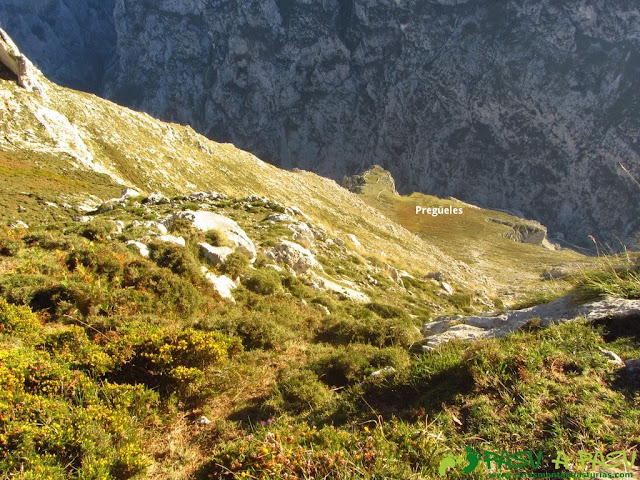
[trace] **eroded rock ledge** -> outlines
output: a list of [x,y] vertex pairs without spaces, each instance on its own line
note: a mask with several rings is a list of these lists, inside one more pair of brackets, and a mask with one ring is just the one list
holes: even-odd
[[44,90],[41,80],[42,74],[34,66],[21,52],[9,36],[4,30],[0,29],[0,62],[16,77],[17,83],[28,91],[38,91],[42,93]]
[[443,316],[423,325],[422,332],[426,339],[422,345],[423,350],[429,351],[438,346],[454,339],[467,340],[502,337],[521,328],[531,321],[539,319],[541,325],[545,326],[585,318],[590,321],[595,321],[608,318],[620,319],[632,316],[640,316],[640,300],[632,300],[616,298],[606,298],[602,300],[582,304],[577,302],[573,296],[566,296],[549,303],[520,310],[507,311],[499,314],[493,313],[475,316]]

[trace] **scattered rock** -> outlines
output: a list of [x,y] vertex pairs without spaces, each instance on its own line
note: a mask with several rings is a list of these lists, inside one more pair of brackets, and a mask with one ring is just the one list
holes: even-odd
[[303,274],[312,269],[322,270],[322,267],[309,250],[298,244],[290,241],[283,240],[266,253],[267,257],[290,268],[296,274]]
[[121,198],[125,199],[132,198],[140,197],[141,193],[138,191],[132,188],[126,188],[122,193]]
[[201,268],[203,273],[205,277],[213,286],[216,292],[224,299],[229,300],[235,303],[235,300],[233,296],[232,291],[238,287],[233,280],[228,277],[224,275],[218,276],[210,272],[203,266]]
[[326,305],[318,304],[314,304],[316,307],[317,308],[323,312],[326,316],[329,316],[331,313],[328,307],[324,306]]
[[100,205],[96,210],[97,213],[106,213],[114,210],[116,206],[116,203],[120,205],[123,205],[119,203],[120,199],[113,199]]
[[216,247],[211,245],[207,243],[200,243],[199,245],[202,252],[208,263],[213,266],[219,265],[224,263],[228,257],[232,254],[234,250],[229,247],[224,246],[220,247]]
[[345,241],[339,238],[334,238],[332,243],[338,246],[342,246],[341,247],[345,245]]
[[93,217],[84,215],[86,216],[78,216],[73,218],[73,221],[80,223],[87,223],[92,221]]
[[362,245],[354,234],[347,234],[346,236],[351,242],[354,246],[358,247],[362,247]]
[[454,290],[452,286],[446,282],[441,282],[440,285],[447,295],[452,295],[454,294]]
[[559,267],[553,267],[544,271],[541,275],[542,278],[546,280],[564,279],[570,276],[571,272],[565,268]]
[[345,299],[360,303],[370,303],[371,299],[367,295],[352,288],[346,287],[330,280],[312,273],[309,279],[310,286],[318,290],[330,291],[336,293]]
[[10,223],[9,222],[9,227],[15,229],[27,229],[29,228],[28,224],[23,221],[19,220],[18,220]]
[[396,373],[396,369],[390,365],[379,370],[372,372],[369,376],[369,378],[377,378],[379,377],[392,375]]
[[149,229],[154,229],[161,235],[166,235],[168,234],[168,230],[165,225],[159,222],[155,221],[148,221],[144,223],[144,226]]
[[447,330],[439,335],[427,338],[422,347],[423,351],[427,352],[440,345],[453,340],[471,341],[484,338],[489,338],[491,335],[485,330],[481,328],[464,324],[459,324],[451,327]]
[[440,282],[444,281],[444,274],[440,271],[436,271],[434,272],[430,272],[422,278],[427,279],[432,279],[438,281],[436,282]]
[[260,197],[256,195],[252,195],[246,197],[242,199],[243,202],[248,203],[260,202],[263,203],[268,203],[271,201],[266,197]]
[[147,246],[139,241],[130,240],[126,242],[127,245],[131,245],[137,248],[139,252],[140,255],[144,257],[148,257],[150,252]]
[[294,223],[296,224],[289,225],[289,229],[293,232],[292,239],[307,248],[311,247],[315,238],[314,234],[306,223]]
[[623,362],[621,358],[615,353],[613,351],[604,349],[600,347],[598,347],[599,351],[605,355],[612,363],[617,364],[623,366],[625,366],[625,362]]
[[256,247],[243,229],[232,219],[216,213],[205,211],[200,211],[196,212],[187,210],[187,211],[174,213],[168,220],[170,224],[174,218],[182,218],[190,220],[196,228],[202,231],[218,230],[224,233],[227,237],[229,241],[235,245],[236,249],[248,256],[253,264],[257,255]]
[[385,268],[389,273],[392,279],[392,280],[401,285],[404,286],[404,283],[402,279],[404,277],[409,277],[413,278],[409,273],[403,270],[399,270],[387,264],[385,264]]
[[285,213],[294,216],[300,216],[309,219],[309,217],[301,211],[298,207],[294,206],[290,206],[285,209]]
[[269,214],[268,220],[276,223],[289,222],[295,222],[296,220],[291,216],[285,213],[274,213],[270,215]]
[[584,317],[588,320],[593,321],[608,318],[626,318],[630,316],[640,316],[640,300],[631,300],[616,298],[610,298],[585,304],[579,304],[574,301],[573,297],[567,296],[548,303],[520,310],[510,311],[499,314],[488,314],[473,316],[449,316],[439,317],[434,320],[423,325],[422,332],[427,339],[426,343],[427,349],[456,338],[464,340],[478,338],[501,337],[517,330],[536,318],[542,326],[569,321]]
[[269,268],[274,270],[280,273],[284,272],[284,269],[281,267],[277,265],[273,264],[267,264],[266,263],[265,268]]
[[225,200],[228,198],[225,194],[213,191],[209,191],[207,192],[195,192],[189,195],[188,199],[191,201],[196,201],[205,202]]
[[625,362],[625,366],[629,371],[636,372],[640,372],[640,359],[631,359],[633,360],[628,360]]
[[181,246],[186,246],[186,242],[184,238],[171,235],[159,235],[156,239],[163,242],[172,243]]
[[169,197],[164,196],[160,191],[154,191],[146,198],[141,202],[144,204],[157,205],[162,204],[166,204],[170,203]]
[[200,425],[208,425],[212,423],[212,421],[207,418],[207,417],[203,415],[194,421],[195,424]]
[[111,233],[117,234],[121,234],[125,227],[125,223],[121,220],[115,220],[111,222],[114,224],[114,231]]

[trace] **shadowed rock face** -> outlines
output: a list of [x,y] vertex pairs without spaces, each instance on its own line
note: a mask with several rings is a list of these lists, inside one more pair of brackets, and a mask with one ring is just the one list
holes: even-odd
[[24,54],[39,67],[48,78],[69,87],[100,94],[103,89],[103,81],[109,62],[113,62],[116,52],[116,34],[113,22],[113,12],[115,0],[1,0],[0,5],[0,26],[8,32]]
[[[113,13],[97,31],[113,29],[115,35],[105,34],[104,46],[118,42],[101,91],[109,98],[165,119],[188,124],[214,139],[231,142],[281,166],[308,169],[336,178],[359,172],[376,162],[391,171],[401,192],[417,190],[500,208],[515,209],[548,225],[552,236],[561,231],[573,243],[590,244],[589,234],[616,247],[619,238],[629,244],[640,229],[640,189],[619,165],[620,161],[638,178],[640,173],[640,17],[635,0],[541,0],[537,1],[435,0],[328,0],[321,2],[305,0],[116,0]],[[19,24],[34,31],[39,23],[53,26],[49,16],[35,14]],[[100,13],[90,0],[65,0]],[[13,0],[4,3],[27,4],[33,1]],[[60,50],[63,57],[79,50]],[[101,88],[102,80],[92,82],[93,88]]]

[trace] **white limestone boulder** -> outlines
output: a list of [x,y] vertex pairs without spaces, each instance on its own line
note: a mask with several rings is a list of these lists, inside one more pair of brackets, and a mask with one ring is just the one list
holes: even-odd
[[195,228],[204,232],[215,230],[221,231],[235,247],[240,252],[248,256],[253,264],[257,255],[256,247],[253,242],[242,228],[233,220],[225,216],[215,213],[207,211],[200,211],[196,212],[187,210],[182,212],[176,212],[166,221],[170,224],[175,218],[183,218],[191,221]]
[[220,247],[213,246],[205,242],[199,244],[200,249],[205,258],[210,265],[215,266],[219,265],[224,263],[227,259],[234,251],[232,248],[224,246]]
[[276,262],[285,265],[296,275],[305,273],[311,270],[323,270],[320,264],[309,250],[294,242],[283,240],[266,253],[267,257]]

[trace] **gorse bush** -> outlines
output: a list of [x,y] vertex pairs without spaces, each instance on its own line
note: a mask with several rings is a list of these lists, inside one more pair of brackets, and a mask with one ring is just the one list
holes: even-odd
[[[71,345],[71,340],[61,341],[64,332],[55,332],[56,339],[44,331],[35,315],[26,307],[13,306],[1,299],[0,304],[0,439],[0,473],[8,477],[60,479],[77,478],[104,478],[127,479],[142,473],[149,462],[140,444],[141,422],[147,419],[157,404],[157,394],[139,385],[119,385],[95,379],[76,369],[67,360],[74,358],[76,353],[58,349],[62,344]],[[27,341],[22,344],[6,344],[2,334],[11,334]],[[84,338],[82,330],[77,328],[70,338],[75,340]],[[35,348],[42,342],[45,348]]]
[[110,357],[118,359],[110,376],[119,383],[142,384],[165,393],[177,393],[182,397],[187,397],[197,391],[205,377],[206,370],[229,359],[241,350],[240,342],[217,332],[208,332],[190,329],[173,332],[160,328],[145,328],[137,327],[121,336],[105,340],[104,350]]
[[153,242],[149,244],[150,257],[158,266],[169,269],[175,274],[192,279],[197,278],[200,274],[199,265],[194,256],[189,249],[181,246],[165,242]]
[[248,270],[250,263],[249,258],[245,255],[239,252],[232,252],[227,258],[221,268],[222,272],[228,275],[232,278],[236,278],[244,274]]
[[0,334],[19,334],[22,336],[32,335],[40,330],[40,322],[28,307],[11,305],[4,299],[0,297]]
[[245,284],[248,289],[256,293],[264,295],[271,295],[281,290],[282,286],[279,273],[272,269],[266,268],[257,271],[250,276],[245,280]]

